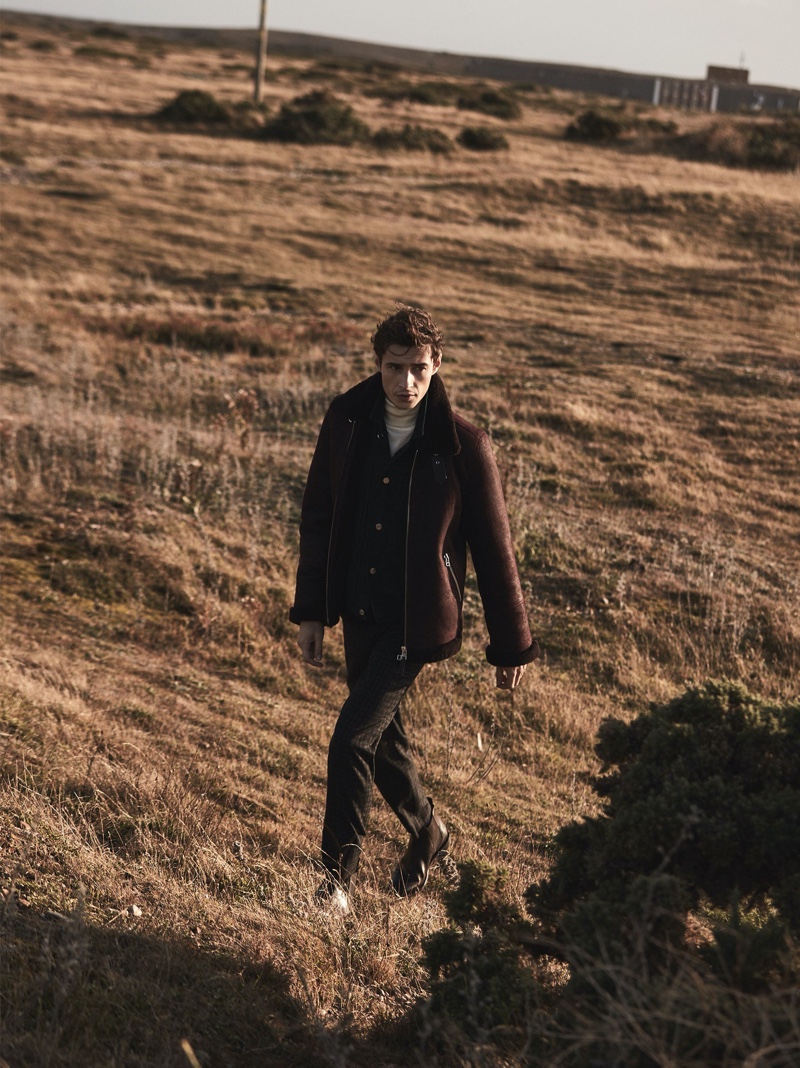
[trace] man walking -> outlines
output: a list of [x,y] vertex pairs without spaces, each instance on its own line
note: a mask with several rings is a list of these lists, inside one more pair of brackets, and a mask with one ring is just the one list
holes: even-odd
[[329,745],[326,807],[322,838],[322,861],[327,874],[318,895],[347,911],[347,892],[358,867],[374,783],[410,836],[409,846],[392,875],[393,890],[404,896],[423,890],[432,864],[447,847],[450,834],[421,785],[399,707],[402,698],[426,663],[444,660],[459,651],[462,633],[462,598],[469,547],[475,569],[490,640],[485,656],[496,669],[496,686],[512,691],[539,650],[530,633],[499,476],[487,434],[452,411],[438,372],[442,361],[442,336],[429,313],[398,304],[397,311],[380,324],[372,338],[377,373],[333,400],[325,417],[310,468],[302,507],[296,597],[289,618],[299,625],[298,643],[307,664],[322,663],[324,628],[343,621],[348,693]]

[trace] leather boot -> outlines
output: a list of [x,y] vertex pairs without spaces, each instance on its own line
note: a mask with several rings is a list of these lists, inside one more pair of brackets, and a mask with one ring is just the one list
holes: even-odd
[[439,855],[446,850],[449,842],[449,831],[433,810],[433,804],[431,800],[432,813],[429,823],[417,836],[412,836],[408,849],[400,861],[392,876],[392,887],[399,896],[410,896],[422,890],[426,885],[431,867]]

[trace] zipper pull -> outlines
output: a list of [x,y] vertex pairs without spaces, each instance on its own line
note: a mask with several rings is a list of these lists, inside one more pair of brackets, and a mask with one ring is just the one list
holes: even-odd
[[400,654],[395,658],[399,661],[407,660],[408,657],[407,652],[407,647],[404,645],[402,645]]
[[445,564],[448,569],[451,567],[449,555],[448,553],[444,553],[443,556]]

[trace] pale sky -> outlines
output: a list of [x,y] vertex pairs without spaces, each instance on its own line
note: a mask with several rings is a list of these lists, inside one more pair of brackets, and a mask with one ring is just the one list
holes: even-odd
[[[743,54],[752,82],[800,88],[800,0],[514,0],[312,0],[268,0],[270,27],[441,51],[568,63],[687,77],[703,77],[707,63],[737,67]],[[2,8],[148,25],[245,27],[257,25],[260,0],[23,0],[12,0]]]

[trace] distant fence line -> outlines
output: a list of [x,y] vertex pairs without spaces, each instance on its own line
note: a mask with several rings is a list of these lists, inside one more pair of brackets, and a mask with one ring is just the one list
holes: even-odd
[[[778,111],[800,113],[800,89],[699,79],[681,79],[572,65],[434,52],[310,34],[271,30],[269,51],[275,54],[385,62],[441,74],[462,75],[508,82],[525,83],[707,112]],[[163,40],[212,46],[256,49],[257,30],[120,25],[118,29]],[[35,15],[4,9],[4,21],[68,31],[96,29],[100,26],[109,26],[110,22]]]

